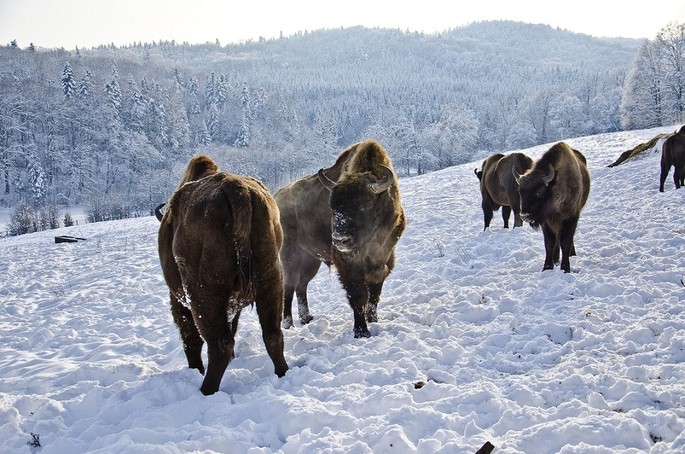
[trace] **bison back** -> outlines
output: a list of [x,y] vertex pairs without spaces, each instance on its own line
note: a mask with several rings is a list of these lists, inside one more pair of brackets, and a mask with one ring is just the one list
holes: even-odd
[[278,217],[278,210],[267,190],[256,180],[224,173],[218,173],[211,177],[186,184],[176,192],[170,201],[165,222],[160,228],[160,257],[163,253],[162,248],[168,249],[169,235],[171,235],[171,252],[184,282],[191,281],[208,288],[228,285],[243,297],[248,298],[253,291],[256,265],[263,260],[278,264],[278,252],[282,243],[282,234]]

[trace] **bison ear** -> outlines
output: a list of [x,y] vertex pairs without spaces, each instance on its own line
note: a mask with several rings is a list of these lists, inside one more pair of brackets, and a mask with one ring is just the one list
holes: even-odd
[[390,188],[390,187],[394,181],[394,174],[392,170],[388,167],[382,164],[378,166],[384,171],[384,179],[380,180],[375,183],[370,183],[369,187],[372,192],[376,194],[380,194]]
[[330,191],[332,191],[335,186],[336,186],[336,182],[333,181],[325,175],[323,169],[320,169],[317,174],[319,180],[324,187]]
[[547,186],[554,181],[556,174],[555,170],[551,164],[550,163],[548,174],[543,177],[543,180],[545,184],[545,186]]
[[480,172],[477,168],[473,170],[475,174],[478,178],[480,181],[482,178],[482,169]]

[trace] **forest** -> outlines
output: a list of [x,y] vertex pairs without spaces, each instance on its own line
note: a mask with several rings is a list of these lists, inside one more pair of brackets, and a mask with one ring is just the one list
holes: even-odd
[[583,135],[676,124],[683,121],[683,89],[685,85],[685,24],[669,24],[652,40],[593,37],[547,26],[507,21],[478,22],[437,34],[409,33],[401,30],[358,27],[301,32],[291,36],[224,45],[218,42],[195,45],[173,42],[133,43],[124,47],[105,45],[89,49],[44,49],[37,43],[8,43],[0,48],[0,207],[14,207],[44,226],[52,225],[56,216],[74,206],[85,206],[91,221],[150,214],[150,209],[170,196],[189,157],[200,152],[211,155],[225,171],[257,177],[273,190],[331,163],[344,148],[364,138],[377,138],[388,150],[400,176],[416,175],[481,158],[490,154]]

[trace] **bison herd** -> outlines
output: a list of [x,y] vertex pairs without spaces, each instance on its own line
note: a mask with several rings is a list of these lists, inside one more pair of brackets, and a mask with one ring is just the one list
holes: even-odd
[[[303,325],[311,321],[306,288],[323,263],[335,267],[353,313],[354,338],[370,337],[368,322],[377,322],[377,308],[384,282],[395,265],[395,246],[407,226],[396,175],[387,152],[376,140],[365,140],[343,151],[332,166],[300,179],[272,194],[257,179],[220,172],[218,166],[206,155],[193,156],[178,187],[162,215],[163,203],[154,210],[159,220],[158,249],[163,276],[169,288],[172,317],[179,330],[189,367],[205,375],[200,391],[206,395],[218,392],[223,375],[234,354],[234,341],[242,308],[255,304],[265,346],[279,378],[288,371],[281,328],[293,327],[292,302],[296,296],[299,320]],[[514,212],[514,227],[521,227],[524,221],[543,232],[545,252],[544,270],[553,269],[556,262],[564,272],[570,272],[569,257],[575,255],[574,235],[582,208],[588,199],[591,181],[584,155],[560,141],[535,161],[521,153],[491,155],[475,171],[480,183],[485,230],[489,227],[494,212],[501,207],[505,229],[509,227],[510,213]],[[675,166],[675,187],[685,185],[685,126],[664,143],[660,187],[661,192],[670,166]],[[206,342],[208,361],[206,371],[200,354]]]

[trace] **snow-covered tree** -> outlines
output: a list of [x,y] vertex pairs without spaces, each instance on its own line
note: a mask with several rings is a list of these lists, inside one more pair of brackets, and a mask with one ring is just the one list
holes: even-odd
[[633,67],[627,76],[620,108],[621,112],[621,124],[624,129],[636,129],[660,126],[663,122],[663,90],[662,75],[664,71],[662,64],[661,51],[653,42],[646,42],[640,49]]
[[71,99],[76,92],[76,84],[73,75],[71,66],[69,62],[67,62],[62,73],[61,81],[62,85],[63,92],[66,99]]

